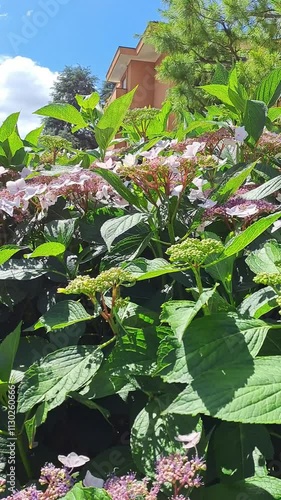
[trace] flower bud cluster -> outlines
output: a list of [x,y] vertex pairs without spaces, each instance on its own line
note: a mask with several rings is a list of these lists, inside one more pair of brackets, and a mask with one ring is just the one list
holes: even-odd
[[258,273],[252,280],[256,283],[261,284],[269,286],[276,286],[281,285],[281,272],[279,273],[269,273],[263,272],[265,273]]
[[171,246],[166,252],[170,257],[170,261],[176,263],[188,265],[192,267],[199,267],[204,263],[208,256],[221,253],[224,249],[223,244],[219,241],[209,238],[201,240],[197,239],[189,238],[181,243]]
[[[136,479],[136,473],[131,473],[124,476],[119,477],[115,476],[108,479],[104,484],[104,488],[109,494],[113,500],[132,500],[136,499],[149,498],[148,481],[146,478],[139,480]],[[150,496],[151,500],[157,500],[157,493],[156,496]]]
[[63,289],[61,288],[57,289],[59,293],[70,294],[82,294],[86,295],[92,299],[94,299],[96,293],[104,293],[116,286],[125,285],[129,285],[134,283],[135,279],[131,273],[127,271],[120,268],[112,268],[99,274],[96,278],[92,278],[88,275],[82,276],[77,276],[74,280],[69,283],[67,287]]

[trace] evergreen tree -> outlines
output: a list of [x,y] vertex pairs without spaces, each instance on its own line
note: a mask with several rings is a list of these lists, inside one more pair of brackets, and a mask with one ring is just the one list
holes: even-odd
[[[97,82],[97,78],[91,74],[90,69],[85,67],[77,66],[66,66],[63,71],[59,74],[58,78],[54,84],[53,89],[51,94],[52,102],[63,103],[68,103],[79,109],[75,96],[77,94],[84,95],[88,95],[96,91]],[[89,130],[81,130],[72,134],[71,131],[71,125],[65,122],[51,118],[46,118],[44,121],[44,134],[49,135],[59,135],[71,142],[74,147],[85,149],[91,149],[97,146],[94,135]]]
[[157,51],[166,55],[159,68],[158,75],[161,80],[175,83],[170,95],[175,107],[183,105],[192,111],[197,110],[202,110],[208,101],[201,90],[196,87],[210,82],[214,74],[217,63],[221,63],[228,70],[236,64],[240,73],[242,81],[248,88],[254,87],[265,74],[280,64],[281,32],[281,17],[280,0],[271,1],[267,0],[162,0],[168,8],[162,12],[166,22],[151,23],[146,34],[146,40],[154,45]]

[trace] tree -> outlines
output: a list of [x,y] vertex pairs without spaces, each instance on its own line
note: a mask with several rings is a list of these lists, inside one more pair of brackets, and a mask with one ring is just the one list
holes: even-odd
[[[52,102],[65,103],[71,104],[79,110],[79,106],[75,98],[76,94],[84,95],[88,95],[96,91],[97,82],[97,78],[91,74],[90,69],[85,67],[77,66],[66,66],[62,72],[59,75],[55,83],[51,94]],[[74,147],[85,149],[91,149],[97,146],[94,135],[89,130],[80,130],[72,134],[71,131],[71,125],[59,120],[51,118],[46,118],[44,122],[44,134],[49,135],[59,135],[71,142]]]
[[102,86],[100,91],[100,95],[101,103],[105,104],[107,100],[111,95],[112,94],[115,87],[115,83],[107,81],[103,81]]
[[174,83],[170,95],[175,108],[183,105],[191,111],[202,110],[209,101],[198,87],[211,81],[218,63],[229,69],[236,64],[244,84],[248,87],[254,87],[265,74],[280,64],[281,30],[281,21],[280,0],[271,1],[267,0],[162,0],[168,8],[162,13],[167,22],[151,23],[145,36],[146,40],[154,45],[157,51],[166,55],[158,70],[158,76],[162,80]]

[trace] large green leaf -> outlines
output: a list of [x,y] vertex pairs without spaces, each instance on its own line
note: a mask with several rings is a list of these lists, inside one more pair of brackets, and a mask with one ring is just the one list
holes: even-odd
[[267,108],[264,102],[251,100],[247,100],[244,113],[243,124],[249,136],[250,142],[254,144],[258,141],[263,131],[266,121],[267,112]]
[[277,68],[271,72],[268,76],[264,78],[260,84],[257,89],[255,98],[259,101],[263,101],[269,107],[273,106],[281,94],[281,68]]
[[245,181],[252,171],[256,165],[256,161],[241,170],[239,170],[230,176],[230,178],[226,177],[226,181],[221,183],[221,184],[217,190],[215,196],[212,198],[220,203],[224,203],[227,199],[228,200],[230,196],[234,194]]
[[162,376],[165,382],[172,383],[188,383],[200,375],[215,369],[224,369],[238,360],[248,362],[257,355],[271,326],[261,320],[241,318],[232,313],[219,313],[194,320],[189,326],[180,344],[174,337],[167,337],[161,342],[158,354],[158,365],[157,374]]
[[57,242],[67,247],[70,243],[75,230],[77,219],[65,219],[59,220],[52,221],[44,225],[44,235],[47,240],[51,242]]
[[168,262],[164,259],[160,258],[156,258],[152,260],[150,260],[143,258],[138,258],[131,263],[124,265],[125,269],[135,275],[137,281],[149,279],[171,273],[180,271],[179,269],[173,266]]
[[174,416],[168,415],[164,416],[160,414],[167,408],[173,397],[170,393],[163,396],[157,397],[145,406],[135,419],[131,432],[131,437],[130,439],[132,454],[138,470],[147,475],[152,475],[155,471],[155,462],[162,456],[164,451],[165,455],[182,450],[182,444],[175,440],[175,437],[180,434],[187,434],[196,430],[201,432],[201,424],[199,417],[195,417],[183,415]]
[[191,301],[171,301],[167,302],[162,305],[162,309],[161,320],[169,324],[176,337],[178,341],[181,341],[186,330],[190,324],[193,319],[201,309],[209,300],[213,295],[215,291],[215,287],[213,289],[203,292],[198,299],[197,302]]
[[243,198],[247,200],[259,200],[264,198],[281,189],[281,176],[277,176],[273,178],[254,189],[242,195],[242,199]]
[[147,214],[139,213],[134,213],[136,214],[122,216],[122,217],[111,219],[105,222],[101,228],[101,235],[106,244],[109,251],[114,240],[118,237],[137,225],[147,219]]
[[25,247],[21,247],[17,245],[4,245],[0,247],[0,265],[4,264],[7,261],[15,254]]
[[0,128],[0,142],[4,142],[15,130],[18,120],[19,116],[19,112],[12,114],[8,116],[2,124]]
[[258,424],[281,423],[280,407],[281,403],[281,356],[268,356],[242,363],[234,364],[224,368],[214,368],[196,378],[175,399],[164,413],[189,414],[196,415],[201,413],[228,421]]
[[0,344],[0,384],[5,383],[6,385],[9,381],[15,358],[19,344],[21,331],[21,324],[19,324],[14,331],[9,334]]
[[215,477],[219,477],[223,481],[233,482],[257,475],[258,474],[266,476],[267,474],[266,460],[273,459],[273,449],[269,432],[265,426],[248,424],[221,422],[216,428],[212,435],[208,450],[208,461],[212,461],[212,465],[216,465],[216,470]]
[[50,410],[62,404],[70,392],[79,391],[95,374],[98,370],[102,362],[103,356],[102,351],[94,346],[80,346],[66,347],[48,355],[41,361],[32,365],[25,374],[24,378],[19,387],[18,402],[18,411],[23,413],[31,409],[36,405],[43,402],[47,402],[49,411]]
[[105,151],[109,145],[111,141],[117,133],[122,123],[126,113],[130,106],[132,102],[136,89],[136,88],[115,100],[106,108],[104,113],[95,128],[95,136],[99,146],[101,150]]
[[259,318],[273,309],[277,307],[276,299],[277,295],[272,287],[268,286],[261,289],[246,297],[240,305],[238,310],[239,314],[255,318]]
[[7,142],[9,146],[10,153],[10,157],[13,158],[18,151],[24,147],[24,145],[17,132],[15,131],[8,137]]
[[40,127],[33,130],[27,134],[24,140],[24,142],[28,143],[30,145],[37,146],[39,138],[44,128],[44,125],[40,126]]
[[271,477],[253,477],[245,480],[236,482],[232,484],[220,484],[204,489],[202,500],[242,500],[280,500],[281,496],[281,482],[279,478]]
[[281,107],[271,107],[268,111],[268,118],[273,122],[277,120],[281,115]]
[[228,90],[228,86],[227,85],[213,84],[208,84],[210,85],[206,85],[199,87],[209,94],[216,97],[222,102],[233,107],[233,104],[229,96]]
[[77,302],[70,300],[59,302],[52,307],[42,316],[39,319],[33,326],[28,329],[36,330],[45,327],[48,332],[54,330],[61,329],[79,322],[87,321],[93,318],[93,316],[90,316],[79,302]]
[[93,93],[85,97],[85,96],[77,94],[75,97],[76,100],[79,106],[84,110],[92,110],[96,107],[99,102],[100,98],[99,94],[97,92],[93,92]]
[[27,281],[38,278],[38,277],[48,273],[50,270],[47,264],[41,261],[33,261],[26,259],[11,259],[0,266],[0,280],[20,280]]
[[50,117],[70,123],[74,125],[79,126],[79,128],[83,128],[87,127],[87,124],[80,113],[75,107],[70,104],[66,103],[51,103],[41,108],[33,113],[41,116],[45,116]]
[[263,248],[253,251],[250,254],[246,259],[246,263],[255,274],[266,272],[269,273],[281,273],[281,245],[274,240],[268,241],[264,244]]
[[27,420],[25,420],[24,426],[28,440],[29,448],[32,449],[34,444],[34,440],[36,432],[37,427],[38,427],[45,422],[47,417],[48,411],[48,405],[45,403],[41,403],[36,410],[33,416]]
[[[257,238],[276,221],[281,217],[281,212],[279,212],[262,218],[257,221],[240,233],[234,237],[227,243],[224,251],[222,255],[218,261],[225,257],[228,257],[235,254],[239,252],[245,248]],[[208,267],[209,263],[205,266]]]
[[65,247],[62,243],[56,242],[47,242],[49,243],[44,243],[38,246],[32,253],[28,255],[28,258],[41,257],[58,256],[64,253],[66,249]]

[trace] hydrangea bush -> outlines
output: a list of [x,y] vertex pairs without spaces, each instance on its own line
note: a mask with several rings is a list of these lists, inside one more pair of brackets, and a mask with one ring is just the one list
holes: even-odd
[[[42,130],[34,131],[23,140],[17,135],[16,116],[11,115],[0,128],[0,217],[1,223],[0,272],[0,311],[1,333],[0,356],[0,497],[15,499],[174,499],[197,499],[280,498],[281,374],[280,340],[281,278],[281,186],[280,161],[281,145],[277,110],[266,102],[271,92],[277,93],[273,80],[266,80],[258,102],[268,104],[269,110],[251,100],[248,113],[234,112],[235,102],[230,107],[228,121],[202,120],[180,125],[173,132],[159,131],[168,110],[162,110],[150,121],[145,139],[121,149],[111,144],[124,119],[133,94],[127,94],[110,105],[102,116],[97,108],[97,96],[79,97],[80,112],[52,104],[37,113],[71,121],[75,129],[86,127],[95,133],[99,147],[94,151],[59,151],[54,165],[45,164],[40,137]],[[255,113],[249,123],[249,112],[264,109],[266,120],[260,124]],[[11,459],[11,437],[16,445],[16,460]],[[15,483],[11,483],[12,466],[16,471]],[[12,425],[13,406],[17,410]]]

